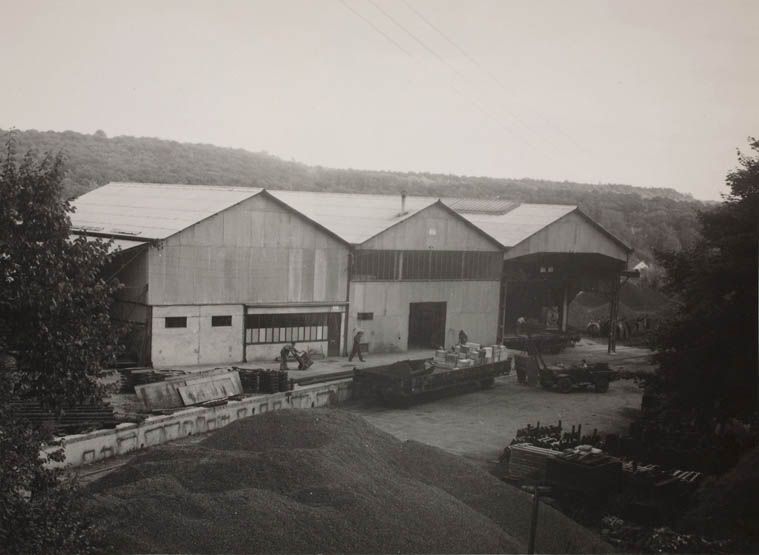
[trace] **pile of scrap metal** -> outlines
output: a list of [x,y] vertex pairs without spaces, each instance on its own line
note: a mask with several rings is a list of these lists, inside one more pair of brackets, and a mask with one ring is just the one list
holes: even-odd
[[115,417],[113,407],[108,403],[101,401],[94,401],[77,404],[69,404],[62,407],[57,412],[42,406],[38,400],[34,399],[10,402],[11,410],[15,417],[26,420],[36,426],[45,428],[56,434],[62,434],[83,433],[90,430],[115,427],[120,421]]
[[269,394],[284,391],[288,391],[293,389],[293,381],[289,380],[287,371],[260,369],[246,369],[233,367],[234,371],[238,372],[244,393],[265,393]]
[[637,512],[656,521],[666,520],[673,507],[681,506],[696,489],[703,478],[703,473],[692,470],[669,469],[654,465],[647,465],[613,456],[605,448],[609,442],[594,430],[592,434],[583,436],[581,426],[573,426],[570,432],[565,432],[560,421],[557,425],[530,425],[519,430],[511,445],[505,449],[500,459],[503,466],[505,479],[553,486],[557,492],[571,492],[578,494],[598,507],[598,502],[611,499],[620,494],[617,505],[625,510],[624,515],[634,518]]
[[548,425],[542,426],[540,422],[533,426],[528,424],[525,428],[518,429],[515,437],[511,443],[514,444],[522,444],[526,443],[537,446],[561,451],[581,445],[599,446],[603,437],[599,435],[597,429],[593,429],[593,434],[582,436],[582,425],[572,426],[571,431],[564,431],[561,420],[559,420],[556,426]]
[[155,413],[169,413],[181,408],[191,406],[212,406],[226,403],[228,400],[241,398],[243,391],[238,371],[226,368],[218,368],[210,370],[202,371],[168,378],[162,381],[135,386],[135,392],[148,411]]

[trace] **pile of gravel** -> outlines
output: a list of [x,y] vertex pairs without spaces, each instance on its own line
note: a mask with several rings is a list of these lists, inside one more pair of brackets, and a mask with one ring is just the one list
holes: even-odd
[[[147,452],[89,486],[92,497],[89,511],[103,526],[115,552],[255,553],[265,552],[322,553],[473,553],[524,552],[530,515],[530,496],[505,484],[463,459],[420,443],[400,441],[351,414],[335,410],[292,410],[274,412],[235,422],[194,445],[160,447]],[[549,507],[541,507],[538,544],[539,552],[608,552],[611,548],[589,532]]]

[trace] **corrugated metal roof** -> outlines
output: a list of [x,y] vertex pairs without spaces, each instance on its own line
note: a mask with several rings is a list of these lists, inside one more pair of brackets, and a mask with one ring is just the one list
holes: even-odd
[[114,236],[131,236],[142,239],[164,239],[190,226],[261,192],[260,188],[138,183],[110,183],[83,195],[71,202],[76,210],[71,216],[73,227],[81,231]]
[[569,213],[577,209],[574,205],[521,204],[515,208],[502,214],[490,214],[461,212],[462,216],[506,247],[512,247]]
[[519,206],[518,202],[500,199],[459,198],[443,198],[443,202],[458,213],[477,213],[501,215]]
[[[437,199],[429,197],[408,196],[406,200],[406,215],[399,216],[401,208],[401,195],[384,195],[291,191],[268,191],[274,196],[351,243],[360,244],[398,222],[435,203]],[[531,235],[575,209],[572,205],[519,204],[512,201],[500,200],[444,198],[442,202],[487,234],[506,247],[514,246]]]
[[395,224],[408,218],[419,211],[435,203],[437,199],[426,197],[407,197],[405,207],[406,214],[401,215],[401,195],[382,195],[294,191],[267,191],[273,196],[350,243],[360,244]]

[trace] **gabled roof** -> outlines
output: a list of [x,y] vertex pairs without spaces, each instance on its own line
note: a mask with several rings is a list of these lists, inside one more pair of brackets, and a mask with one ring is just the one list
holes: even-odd
[[294,191],[267,191],[273,196],[353,245],[361,244],[392,226],[409,218],[423,209],[436,203],[437,199],[425,197],[406,197],[405,213],[401,215],[401,200],[399,195],[384,195],[341,193]]
[[260,193],[260,188],[138,183],[110,183],[76,198],[72,203],[76,210],[71,216],[72,226],[75,232],[111,237],[132,238],[139,240],[157,240],[164,239],[178,232]]
[[[512,247],[569,213],[574,211],[578,208],[573,205],[524,204],[520,204],[504,212],[495,214],[491,213],[462,211],[461,215],[473,224],[481,229],[506,247]],[[448,205],[455,209],[456,203]],[[448,203],[452,200],[443,200]]]

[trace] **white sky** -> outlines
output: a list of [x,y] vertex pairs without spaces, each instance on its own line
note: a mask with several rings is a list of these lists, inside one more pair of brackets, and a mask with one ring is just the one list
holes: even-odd
[[[670,1],[440,0],[162,1],[34,1],[0,0],[0,128],[105,131],[110,135],[149,136],[266,151],[288,159],[327,166],[614,183],[672,187],[703,199],[718,199],[724,188],[724,175],[737,164],[735,148],[745,148],[747,136],[759,134],[759,0]],[[453,41],[449,41],[421,18],[419,14]]]

